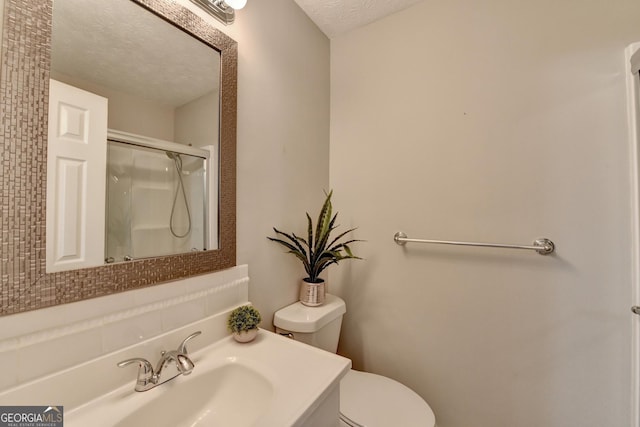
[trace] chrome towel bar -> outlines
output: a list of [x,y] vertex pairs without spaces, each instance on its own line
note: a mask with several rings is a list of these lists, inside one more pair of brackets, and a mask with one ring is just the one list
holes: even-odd
[[555,244],[550,240],[546,238],[540,238],[535,240],[532,245],[518,245],[506,244],[484,243],[453,241],[432,240],[416,239],[408,238],[406,234],[402,232],[397,232],[394,236],[394,240],[397,244],[402,246],[408,243],[423,243],[438,244],[453,245],[472,246],[487,247],[500,248],[519,249],[534,250],[541,255],[547,255],[553,253],[555,250]]

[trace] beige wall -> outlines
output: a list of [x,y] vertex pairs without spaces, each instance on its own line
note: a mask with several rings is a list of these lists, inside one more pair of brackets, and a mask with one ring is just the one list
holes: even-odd
[[[630,195],[626,114],[624,47],[640,38],[640,3],[634,0],[564,2],[532,2],[455,0],[446,2],[426,2],[331,41],[331,115],[330,178],[343,226],[358,226],[356,237],[368,240],[356,252],[367,259],[331,268],[331,288],[346,299],[348,308],[340,351],[353,358],[356,367],[391,376],[412,387],[432,405],[440,427],[508,427],[627,426],[630,422]],[[530,244],[536,237],[547,236],[557,243],[557,254],[546,258],[534,253],[490,249],[409,245],[403,250],[391,240],[399,229],[416,238]]]
[[51,78],[104,97],[108,99],[108,128],[120,131],[127,132],[163,140],[181,142],[175,138],[176,107],[148,100],[89,81],[55,71],[51,71]]
[[305,275],[301,265],[265,237],[273,235],[272,226],[281,227],[286,230],[306,230],[305,211],[313,211],[321,206],[329,180],[329,41],[296,5],[292,0],[249,1],[244,9],[237,12],[236,23],[226,27],[198,9],[188,0],[179,2],[194,11],[238,42],[239,55],[238,74],[237,260],[239,264],[248,264],[251,281],[249,298],[262,311],[264,328],[272,328],[273,311],[297,300],[298,281]]
[[[208,145],[212,145],[211,135],[218,135],[219,123],[219,90],[215,89],[210,92],[175,109],[175,135],[174,140],[197,147],[204,147]],[[215,146],[217,146],[217,137]]]

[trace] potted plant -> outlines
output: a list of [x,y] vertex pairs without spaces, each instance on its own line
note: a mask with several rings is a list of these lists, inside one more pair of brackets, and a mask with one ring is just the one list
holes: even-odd
[[338,227],[336,223],[337,213],[332,216],[331,191],[327,195],[318,217],[314,232],[314,227],[310,215],[306,213],[308,226],[306,239],[293,233],[286,233],[274,228],[275,233],[283,238],[273,237],[267,238],[282,245],[302,262],[307,275],[302,281],[300,292],[300,301],[306,306],[318,306],[324,304],[326,288],[324,280],[319,277],[320,273],[333,264],[345,259],[361,259],[353,254],[349,245],[360,240],[352,239],[341,241],[346,235],[356,228],[349,229],[331,239],[331,233]]
[[258,332],[258,325],[261,320],[261,316],[258,310],[250,305],[244,305],[233,310],[230,314],[227,321],[227,327],[233,334],[234,339],[239,342],[248,342],[253,340],[256,336]]

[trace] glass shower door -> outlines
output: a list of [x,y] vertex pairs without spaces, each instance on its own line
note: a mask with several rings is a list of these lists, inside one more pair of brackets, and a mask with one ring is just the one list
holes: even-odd
[[107,262],[111,262],[206,250],[206,238],[207,198],[205,159],[196,156],[138,146],[109,140],[107,162],[106,254]]

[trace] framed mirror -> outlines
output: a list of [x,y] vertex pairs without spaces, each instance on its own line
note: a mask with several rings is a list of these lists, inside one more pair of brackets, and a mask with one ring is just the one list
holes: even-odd
[[[136,259],[216,249],[218,245],[217,161],[219,125],[220,52],[129,0],[55,0],[53,7],[49,104],[48,177],[48,201],[47,222],[47,272],[62,271]],[[87,139],[80,143],[78,132],[69,132],[81,117],[86,131],[79,131]],[[79,197],[69,191],[78,186],[86,193]],[[104,139],[103,118],[106,114],[108,144]],[[82,221],[68,221],[78,216]]]
[[[1,215],[0,254],[0,316],[81,300],[228,268],[235,265],[235,212],[237,43],[182,6],[170,0],[123,0],[157,19],[161,24],[175,27],[205,47],[219,53],[219,125],[218,164],[218,249],[199,252],[145,259],[98,267],[47,274],[45,270],[46,252],[46,172],[49,80],[52,74],[51,59],[52,12],[55,5],[52,1],[32,2],[25,0],[5,0],[4,21],[2,40],[2,67],[0,71],[1,113],[5,121],[0,129],[0,211]],[[135,28],[124,39],[136,39],[136,33],[145,32],[148,28]],[[86,33],[88,41],[92,39],[91,33]]]

